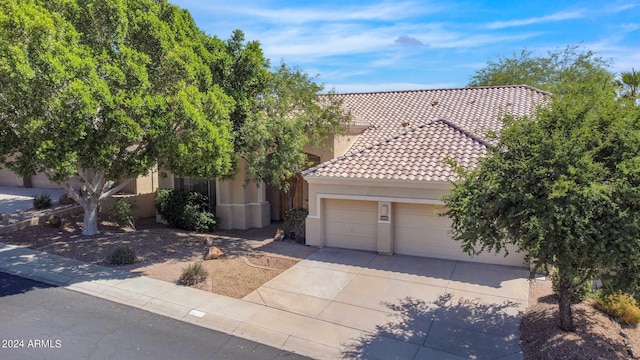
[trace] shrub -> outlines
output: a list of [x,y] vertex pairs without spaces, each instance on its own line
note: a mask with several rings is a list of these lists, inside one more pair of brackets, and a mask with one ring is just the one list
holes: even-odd
[[203,281],[208,277],[208,272],[201,261],[193,263],[187,266],[182,269],[182,273],[180,277],[179,282],[185,285],[190,286],[194,285]]
[[109,263],[113,265],[124,265],[133,264],[137,258],[136,252],[132,247],[128,246],[120,246],[114,250],[109,259]]
[[621,323],[628,325],[636,325],[640,323],[640,310],[635,299],[631,295],[620,293],[612,293],[600,292],[593,305],[599,310],[605,313]]
[[61,217],[57,215],[50,215],[47,223],[53,227],[60,227],[62,223]]
[[[586,299],[592,292],[592,281],[587,281],[579,287],[575,288],[572,295],[571,299],[572,303],[579,303]],[[552,284],[552,288],[555,294],[559,296],[559,281],[557,273],[557,269],[556,271],[555,268],[551,276]]]
[[110,209],[110,215],[112,218],[118,225],[128,227],[135,230],[134,219],[132,213],[133,205],[129,204],[129,203],[122,199],[118,199],[115,203]]
[[43,194],[36,195],[33,199],[33,207],[38,210],[49,208],[52,206],[52,201],[50,195],[47,193],[41,193]]
[[187,193],[169,189],[159,189],[155,201],[155,206],[157,210],[168,223],[169,225],[183,229],[201,232],[205,232],[214,230],[218,221],[214,214],[208,211],[208,198],[201,194],[194,192]]
[[299,242],[304,242],[305,238],[305,221],[308,214],[308,210],[303,208],[292,208],[286,212],[283,225],[286,236],[296,240]]

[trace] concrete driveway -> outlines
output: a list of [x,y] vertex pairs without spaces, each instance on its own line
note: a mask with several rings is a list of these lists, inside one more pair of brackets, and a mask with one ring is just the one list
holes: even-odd
[[[284,272],[244,298],[244,300],[308,317],[291,335],[290,341],[306,339],[308,347],[316,344],[323,349],[333,349],[336,355],[347,358],[374,359],[522,359],[518,329],[521,317],[528,304],[528,270],[521,268],[395,255],[383,256],[368,252],[329,248],[323,248],[310,257]],[[325,357],[335,357],[327,353]]]
[[33,207],[33,200],[34,196],[42,194],[49,194],[53,202],[56,203],[58,199],[64,192],[64,190],[58,189],[30,188],[0,186],[0,214],[10,214],[19,211],[27,210]]

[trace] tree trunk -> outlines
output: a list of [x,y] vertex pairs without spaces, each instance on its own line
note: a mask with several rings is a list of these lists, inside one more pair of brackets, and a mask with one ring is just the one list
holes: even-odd
[[98,221],[98,202],[90,200],[89,198],[83,206],[84,212],[83,226],[82,233],[84,235],[92,236],[93,235],[99,234],[97,225]]
[[559,326],[563,331],[572,332],[576,330],[573,322],[571,306],[572,300],[573,287],[572,279],[563,271],[559,268],[558,272],[559,290]]
[[297,174],[294,174],[292,178],[291,179],[288,196],[288,202],[289,210],[294,208],[294,201],[297,185]]

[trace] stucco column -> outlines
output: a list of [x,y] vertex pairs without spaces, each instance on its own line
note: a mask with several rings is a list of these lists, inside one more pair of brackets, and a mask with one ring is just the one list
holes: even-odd
[[393,242],[393,231],[392,202],[380,201],[378,203],[377,241],[377,250],[379,254],[388,255],[392,255],[394,247]]

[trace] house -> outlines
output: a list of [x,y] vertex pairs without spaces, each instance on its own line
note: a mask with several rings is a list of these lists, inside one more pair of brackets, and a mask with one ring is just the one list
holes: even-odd
[[[385,254],[403,254],[519,266],[523,265],[524,254],[512,252],[509,256],[484,254],[470,258],[450,236],[450,220],[438,215],[446,211],[441,200],[450,190],[456,174],[445,159],[449,158],[466,168],[474,168],[493,140],[488,134],[501,131],[501,115],[532,115],[548,94],[537,89],[522,85],[489,87],[340,94],[344,109],[352,114],[352,122],[345,134],[328,138],[322,149],[307,149],[307,157],[316,165],[301,174],[304,181],[299,181],[294,199],[295,206],[308,208],[309,214],[306,223],[306,244],[319,247],[328,246],[373,251]],[[177,177],[166,171],[152,171],[149,175],[138,178],[124,190],[132,194],[152,193],[158,188],[172,188],[199,192],[208,196],[223,229],[243,229],[268,226],[272,220],[280,220],[286,208],[283,193],[260,182],[246,184],[242,160],[239,165],[240,172],[231,180],[207,180]],[[25,180],[0,169],[0,185],[23,185]],[[52,187],[41,174],[31,179],[33,186]]]
[[302,174],[308,185],[307,193],[309,214],[306,221],[306,244],[314,246],[327,246],[372,251],[384,254],[401,254],[519,266],[523,266],[524,254],[511,251],[508,257],[485,253],[472,257],[462,251],[459,243],[451,239],[449,218],[438,216],[446,210],[441,199],[449,192],[456,175],[446,159],[452,159],[465,168],[472,169],[485,154],[493,139],[488,134],[500,131],[502,125],[500,118],[502,114],[532,115],[548,93],[526,86],[501,86],[494,87],[342,94],[343,106],[351,112],[361,131],[343,153],[336,153],[335,157],[307,170]]

